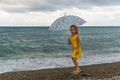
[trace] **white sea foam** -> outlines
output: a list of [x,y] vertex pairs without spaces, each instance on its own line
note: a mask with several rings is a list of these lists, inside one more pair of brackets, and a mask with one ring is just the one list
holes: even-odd
[[[63,57],[65,58],[45,58],[29,59],[31,58],[25,59],[12,59],[4,60],[0,60],[0,73],[10,72],[12,71],[16,71],[31,70],[41,69],[54,68],[58,68],[69,67],[73,66],[72,60],[69,58]],[[95,55],[87,54],[87,57],[85,54],[82,59],[78,60],[80,66],[83,65],[98,64],[103,63],[107,63],[116,62],[120,61],[120,57],[119,53],[116,53],[112,54],[103,54],[99,55],[101,54]]]

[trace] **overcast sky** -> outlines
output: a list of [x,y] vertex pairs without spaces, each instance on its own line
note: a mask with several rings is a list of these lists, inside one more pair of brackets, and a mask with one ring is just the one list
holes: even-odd
[[0,26],[49,26],[51,25],[53,21],[62,16],[64,16],[64,13],[66,13],[66,15],[75,15],[80,17],[86,20],[87,22],[87,23],[83,25],[88,26],[120,26],[120,0],[0,0]]

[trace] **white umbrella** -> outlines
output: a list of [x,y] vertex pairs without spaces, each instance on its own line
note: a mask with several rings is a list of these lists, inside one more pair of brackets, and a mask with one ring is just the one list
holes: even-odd
[[64,30],[69,29],[71,25],[77,25],[78,26],[84,24],[86,21],[83,19],[77,16],[72,15],[68,15],[68,16],[61,17],[57,19],[54,21],[49,29],[49,30],[53,31]]

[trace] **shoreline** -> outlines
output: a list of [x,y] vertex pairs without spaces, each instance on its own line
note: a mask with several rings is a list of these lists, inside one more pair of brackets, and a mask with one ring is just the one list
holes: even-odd
[[0,75],[0,80],[99,80],[97,79],[104,80],[112,80],[112,79],[116,80],[120,80],[120,62],[112,62],[114,63],[109,63],[97,64],[82,66],[80,66],[81,70],[82,70],[79,74],[75,75],[76,74],[71,74],[71,72],[73,69],[73,67],[60,68],[46,69],[34,70],[22,71],[12,72],[8,72],[1,74]]

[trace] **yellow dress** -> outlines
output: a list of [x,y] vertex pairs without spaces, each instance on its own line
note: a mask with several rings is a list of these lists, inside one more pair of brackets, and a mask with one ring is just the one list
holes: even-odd
[[78,43],[77,45],[77,40],[76,40],[78,36],[77,34],[73,36],[74,35],[71,35],[69,36],[70,42],[72,46],[72,56],[70,57],[78,58],[82,58],[82,53],[81,48],[77,49]]

